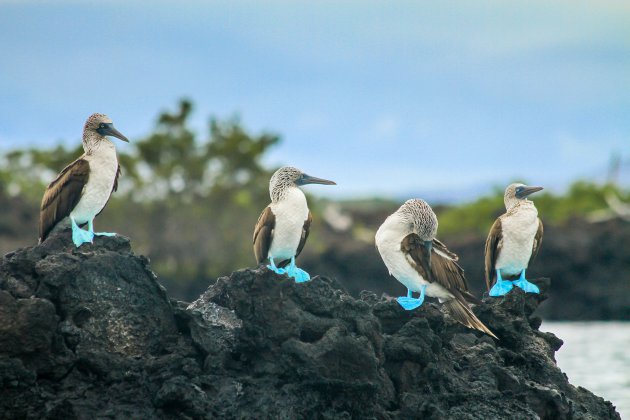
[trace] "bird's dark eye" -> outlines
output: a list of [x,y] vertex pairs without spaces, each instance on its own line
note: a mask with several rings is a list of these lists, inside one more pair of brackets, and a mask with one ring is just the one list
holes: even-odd
[[105,123],[101,123],[99,126],[99,128],[104,128],[102,129],[106,128],[106,124]]

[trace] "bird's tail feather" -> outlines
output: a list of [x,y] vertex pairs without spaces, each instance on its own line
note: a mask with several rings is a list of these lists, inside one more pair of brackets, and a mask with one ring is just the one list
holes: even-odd
[[455,298],[444,303],[451,316],[457,321],[466,327],[478,330],[485,333],[498,340],[498,338],[477,318],[468,305]]

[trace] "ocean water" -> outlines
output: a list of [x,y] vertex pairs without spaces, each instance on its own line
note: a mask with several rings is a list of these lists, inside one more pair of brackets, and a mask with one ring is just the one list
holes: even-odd
[[563,340],[564,344],[556,354],[557,363],[573,385],[583,387],[613,403],[623,419],[630,420],[630,322],[552,322],[544,321],[540,329],[544,331],[551,332]]

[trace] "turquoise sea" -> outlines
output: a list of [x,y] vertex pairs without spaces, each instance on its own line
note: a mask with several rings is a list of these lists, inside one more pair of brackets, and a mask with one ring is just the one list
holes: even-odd
[[557,363],[573,385],[581,386],[610,401],[614,404],[623,419],[630,419],[630,322],[552,322],[544,321],[540,329],[544,331],[551,332],[563,340],[564,344],[556,354]]

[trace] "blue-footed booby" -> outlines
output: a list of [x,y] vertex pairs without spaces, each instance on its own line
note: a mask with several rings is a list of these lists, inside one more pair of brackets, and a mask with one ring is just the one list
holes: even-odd
[[[543,189],[543,187],[528,186],[518,183],[513,183],[506,188],[504,196],[504,202],[507,211],[495,221],[491,229],[485,245],[485,277],[490,296],[502,296],[509,292],[515,285],[529,293],[539,293],[539,288],[525,279],[526,270],[539,251],[543,235],[543,226],[534,203],[526,198],[531,194]],[[503,280],[502,276],[511,277],[521,275],[516,281]]]
[[[93,229],[93,220],[103,209],[107,203],[113,191],[117,190],[118,178],[121,173],[114,144],[105,136],[112,136],[128,143],[127,138],[114,128],[112,120],[104,114],[95,113],[88,118],[84,126],[83,137],[83,144],[84,154],[76,160],[64,168],[56,178],[49,184],[44,194],[41,204],[39,226],[39,243],[43,242],[52,231],[58,226],[67,226],[68,221],[72,228],[72,238],[76,248],[84,243],[93,241],[94,235],[111,236],[116,234],[104,232],[95,233]],[[88,224],[88,231],[83,230],[79,227]]]
[[[390,274],[406,287],[408,291],[407,296],[397,298],[398,303],[406,310],[411,310],[421,306],[426,296],[435,297],[446,306],[452,317],[466,327],[476,329],[496,338],[494,334],[477,318],[466,302],[480,303],[469,291],[463,270],[457,263],[458,257],[436,238],[438,220],[432,209],[424,200],[412,199],[407,201],[380,226],[375,236],[375,244]],[[421,293],[417,299],[412,297],[413,292]]]
[[256,225],[253,236],[254,252],[256,259],[259,264],[268,259],[270,263],[267,267],[278,274],[287,274],[299,282],[311,280],[309,274],[295,266],[295,259],[301,252],[308,237],[312,216],[308,208],[306,198],[299,186],[309,184],[337,185],[335,182],[310,176],[293,167],[282,167],[275,172],[270,179],[269,188],[271,204],[266,207],[260,216]]

